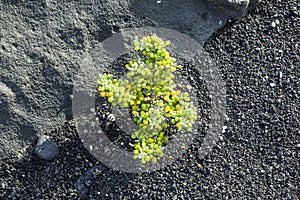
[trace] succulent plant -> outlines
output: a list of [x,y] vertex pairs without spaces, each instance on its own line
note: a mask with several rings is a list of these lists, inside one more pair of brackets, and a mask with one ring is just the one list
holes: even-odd
[[176,64],[176,59],[170,56],[170,53],[165,48],[171,44],[170,40],[164,41],[153,33],[151,36],[144,36],[139,40],[135,37],[134,44],[134,50],[138,52],[140,56],[136,59],[130,61],[124,66],[127,69],[126,80],[116,79],[110,74],[100,74],[97,82],[99,92],[102,97],[106,97],[108,102],[115,106],[118,104],[123,108],[131,108],[132,119],[140,128],[130,136],[135,140],[133,155],[133,159],[140,159],[143,165],[150,161],[157,162],[157,156],[164,156],[163,152],[164,144],[169,140],[164,131],[171,125],[175,125],[178,131],[183,130],[191,131],[194,123],[197,118],[197,110],[193,104],[187,92],[181,92],[174,81],[174,72],[183,67]]

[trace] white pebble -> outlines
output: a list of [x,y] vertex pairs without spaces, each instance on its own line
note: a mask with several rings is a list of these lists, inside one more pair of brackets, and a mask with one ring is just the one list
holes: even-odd
[[274,83],[270,83],[270,86],[273,87],[277,84]]
[[276,23],[273,21],[271,24],[271,25],[274,29],[276,27]]
[[133,147],[135,145],[130,143],[129,142],[129,146]]
[[227,126],[223,126],[222,133],[226,133],[225,132],[227,128]]
[[107,118],[108,120],[112,122],[115,121],[115,116],[113,114],[109,114]]

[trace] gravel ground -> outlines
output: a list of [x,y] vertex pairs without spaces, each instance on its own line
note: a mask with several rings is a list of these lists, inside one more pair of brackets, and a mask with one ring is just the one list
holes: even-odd
[[[167,168],[155,172],[138,174],[129,174],[115,171],[102,165],[94,159],[84,147],[79,138],[72,121],[46,134],[52,137],[60,149],[58,157],[52,162],[41,161],[32,154],[33,149],[27,149],[28,155],[18,162],[7,160],[1,165],[0,178],[0,199],[157,199],[299,199],[300,193],[299,183],[300,155],[300,115],[299,88],[300,84],[299,51],[299,4],[298,0],[280,1],[264,2],[248,15],[237,22],[231,23],[205,43],[205,48],[216,61],[219,66],[227,84],[227,115],[226,128],[216,148],[203,160],[197,159],[198,139],[193,143],[187,153]],[[202,168],[196,167],[200,163]]]

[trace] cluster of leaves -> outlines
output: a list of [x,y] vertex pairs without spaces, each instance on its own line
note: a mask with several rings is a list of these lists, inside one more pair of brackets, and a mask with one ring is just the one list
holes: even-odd
[[118,104],[123,108],[130,107],[132,112],[132,118],[141,128],[131,135],[132,139],[135,139],[133,159],[140,159],[143,164],[146,164],[148,161],[157,162],[157,156],[163,156],[163,146],[168,141],[168,137],[164,133],[167,128],[172,124],[176,126],[179,131],[183,129],[191,131],[193,123],[197,118],[197,110],[191,101],[188,93],[179,91],[174,81],[174,72],[182,67],[176,64],[176,58],[175,60],[165,48],[170,45],[170,41],[165,41],[153,34],[154,35],[141,37],[141,40],[135,39],[134,44],[134,50],[139,52],[139,58],[131,61],[125,65],[128,71],[126,80],[114,79],[112,75],[108,74],[100,74],[98,82],[98,89],[102,97],[107,97],[108,102],[115,106]]

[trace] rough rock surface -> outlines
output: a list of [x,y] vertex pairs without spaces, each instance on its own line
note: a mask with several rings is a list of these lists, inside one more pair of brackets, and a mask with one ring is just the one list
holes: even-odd
[[63,1],[58,3],[54,1],[19,1],[1,0],[0,5],[0,94],[1,110],[0,123],[0,153],[1,157],[6,157],[18,155],[22,156],[22,150],[38,136],[53,129],[72,117],[71,106],[71,98],[74,76],[83,63],[85,58],[96,45],[122,29],[129,28],[153,26],[173,29],[187,34],[203,44],[214,31],[224,25],[228,17],[225,13],[212,10],[202,1],[184,1],[176,0],[171,2],[163,1],[161,3],[136,0],[116,1]]

